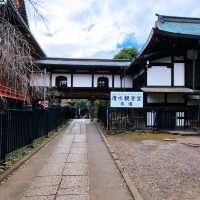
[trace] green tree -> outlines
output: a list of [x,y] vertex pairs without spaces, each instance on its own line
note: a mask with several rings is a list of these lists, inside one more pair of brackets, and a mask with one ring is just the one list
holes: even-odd
[[120,50],[114,57],[114,59],[128,59],[130,60],[137,56],[138,52],[138,49],[136,48],[124,48]]

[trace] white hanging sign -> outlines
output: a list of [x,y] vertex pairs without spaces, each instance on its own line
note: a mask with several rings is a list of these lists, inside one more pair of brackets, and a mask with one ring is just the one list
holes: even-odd
[[143,108],[143,92],[111,92],[110,106],[114,108]]

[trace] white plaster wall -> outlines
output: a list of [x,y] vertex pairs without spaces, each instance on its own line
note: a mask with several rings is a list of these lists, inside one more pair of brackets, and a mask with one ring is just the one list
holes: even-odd
[[50,85],[50,75],[48,72],[45,76],[43,73],[33,73],[32,75],[31,73],[30,81],[30,85],[32,86],[45,87],[49,87]]
[[112,88],[112,75],[111,75],[97,74],[99,75],[94,75],[94,87],[97,87],[97,81],[99,77],[107,77],[109,81],[109,88]]
[[183,63],[174,63],[174,86],[184,86],[185,84],[185,64]]
[[131,76],[126,76],[126,77],[122,79],[122,87],[125,88],[133,88],[133,81]]
[[114,88],[121,88],[121,80],[120,75],[114,75]]
[[148,94],[147,97],[147,103],[164,103],[165,102],[164,95],[165,94]]
[[184,100],[183,95],[179,94],[168,94],[167,97],[167,102],[170,103],[184,103]]
[[147,85],[150,86],[171,86],[171,68],[167,68],[166,66],[153,66],[147,69]]
[[158,59],[151,61],[154,63],[171,63],[171,57],[166,57]]
[[53,73],[52,76],[52,87],[55,87],[56,85],[56,77],[61,76],[63,76],[67,78],[67,86],[70,87],[71,87],[71,74],[59,74]]
[[92,75],[90,74],[74,74],[73,77],[73,86],[76,87],[92,87]]

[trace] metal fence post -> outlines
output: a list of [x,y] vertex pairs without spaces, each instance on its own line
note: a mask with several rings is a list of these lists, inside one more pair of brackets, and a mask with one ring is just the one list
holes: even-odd
[[109,120],[110,122],[109,117],[109,108],[108,106],[106,112],[107,124],[107,130],[109,130]]
[[45,119],[46,129],[45,130],[46,134],[45,134],[48,139],[49,135],[49,122],[48,117],[49,113],[48,110],[49,109],[45,110]]
[[7,150],[7,138],[6,123],[6,114],[4,113],[0,113],[0,128],[1,140],[0,159],[2,164],[6,163],[5,162]]

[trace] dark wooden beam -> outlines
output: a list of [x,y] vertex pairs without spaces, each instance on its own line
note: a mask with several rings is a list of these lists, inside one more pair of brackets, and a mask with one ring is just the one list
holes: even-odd
[[74,83],[73,85],[74,80],[73,82],[74,75],[73,77],[73,71],[71,74],[71,88],[73,88]]
[[173,88],[174,84],[174,56],[171,56],[172,63],[171,72],[171,85]]
[[92,88],[94,88],[94,73],[92,71]]
[[112,74],[112,88],[114,88],[115,83],[114,78],[114,74]]

